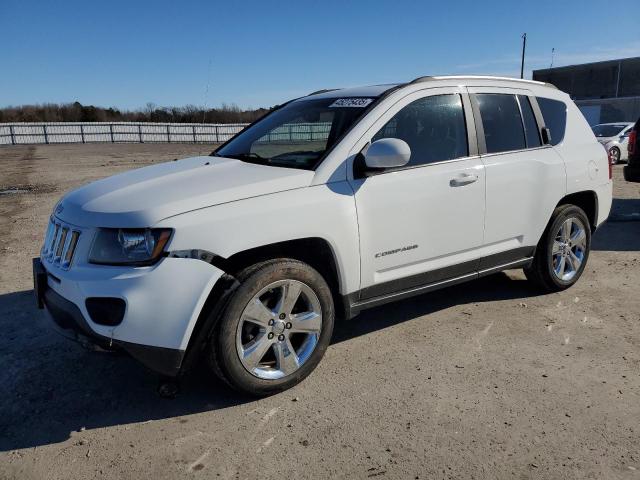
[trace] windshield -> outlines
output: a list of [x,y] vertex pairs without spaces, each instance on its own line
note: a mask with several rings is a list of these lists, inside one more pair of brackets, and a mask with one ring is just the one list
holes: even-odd
[[323,156],[362,115],[374,98],[341,98],[311,99],[292,102],[268,115],[251,126],[213,153],[217,156],[221,156],[259,164],[311,170],[315,168]]
[[598,125],[591,127],[596,137],[612,137],[618,135],[623,129],[627,127],[627,124],[613,125],[609,125],[601,124],[603,125]]

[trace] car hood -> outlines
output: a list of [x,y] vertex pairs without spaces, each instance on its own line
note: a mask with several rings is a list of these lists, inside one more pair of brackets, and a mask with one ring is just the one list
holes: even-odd
[[53,211],[63,221],[79,226],[98,227],[131,228],[149,227],[166,218],[190,211],[234,201],[309,186],[314,175],[312,171],[260,165],[219,157],[202,156],[153,165],[119,174],[88,184],[67,194]]

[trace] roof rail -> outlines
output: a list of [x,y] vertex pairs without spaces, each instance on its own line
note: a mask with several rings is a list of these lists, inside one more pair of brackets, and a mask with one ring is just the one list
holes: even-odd
[[307,95],[308,96],[316,95],[319,94],[326,93],[331,91],[340,90],[339,88],[331,88],[329,89],[323,89],[312,92]]
[[432,80],[435,77],[431,76],[420,76],[422,77],[418,77],[409,82],[408,84],[420,83]]
[[519,82],[528,83],[532,83],[540,85],[544,85],[551,88],[558,89],[555,85],[534,80],[495,76],[481,75],[452,75],[448,76],[424,76],[418,77],[407,84],[413,84],[436,80],[461,79],[478,79],[499,80]]

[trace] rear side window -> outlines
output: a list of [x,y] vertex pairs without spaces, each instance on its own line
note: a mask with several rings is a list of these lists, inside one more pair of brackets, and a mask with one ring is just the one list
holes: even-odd
[[560,101],[550,99],[542,97],[537,97],[537,101],[541,111],[545,123],[545,127],[549,128],[551,135],[551,144],[556,145],[562,142],[565,136],[567,112],[567,107],[565,103]]
[[449,160],[468,156],[468,146],[466,126],[463,107],[460,95],[454,94],[429,96],[419,99],[404,107],[387,122],[372,138],[372,142],[384,138],[397,138],[405,141],[411,149],[411,157],[408,166],[414,166]]
[[526,144],[522,120],[518,104],[514,95],[502,94],[477,94],[476,98],[479,108],[483,126],[487,153],[496,153],[508,151],[526,149]]
[[525,133],[527,148],[541,147],[541,141],[538,127],[533,110],[528,97],[524,95],[518,95],[521,110],[525,129]]

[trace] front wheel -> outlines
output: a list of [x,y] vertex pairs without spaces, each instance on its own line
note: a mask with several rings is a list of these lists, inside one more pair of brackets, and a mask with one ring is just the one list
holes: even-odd
[[575,284],[582,274],[586,265],[590,251],[591,239],[590,225],[587,217],[582,209],[574,205],[564,205],[555,209],[551,219],[539,243],[531,266],[525,269],[526,278],[543,290],[549,292],[564,290]]
[[300,261],[288,259],[278,259],[261,263],[248,268],[238,275],[240,284],[220,318],[209,345],[209,359],[214,372],[234,388],[253,395],[269,395],[289,388],[303,380],[319,363],[331,339],[335,315],[332,294],[325,280],[315,269]]

